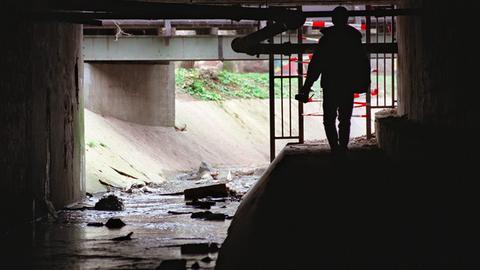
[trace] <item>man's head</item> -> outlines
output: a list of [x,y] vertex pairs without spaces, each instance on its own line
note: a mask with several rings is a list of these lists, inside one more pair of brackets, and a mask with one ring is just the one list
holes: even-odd
[[346,25],[348,22],[348,11],[345,7],[341,6],[337,6],[339,7],[334,8],[332,17],[332,21],[334,25],[338,25],[338,26],[342,25]]

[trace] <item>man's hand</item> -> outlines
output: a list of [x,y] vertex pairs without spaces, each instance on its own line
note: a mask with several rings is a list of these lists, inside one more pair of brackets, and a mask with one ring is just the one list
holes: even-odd
[[310,99],[309,94],[312,90],[310,88],[302,87],[302,88],[296,96],[295,94],[295,99],[304,103],[307,103],[309,100]]

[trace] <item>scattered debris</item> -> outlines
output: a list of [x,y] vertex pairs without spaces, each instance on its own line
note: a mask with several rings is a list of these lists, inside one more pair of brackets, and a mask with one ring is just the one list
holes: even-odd
[[205,219],[205,220],[212,221],[223,221],[230,218],[231,217],[227,215],[222,213],[212,213],[212,214],[207,216]]
[[181,215],[192,214],[192,212],[184,212],[172,211],[168,211],[168,214],[177,215]]
[[218,184],[207,186],[200,187],[196,188],[186,189],[184,192],[185,200],[193,200],[208,197],[228,197],[229,193],[227,188],[225,184],[223,182],[222,184]]
[[124,205],[122,200],[116,196],[112,194],[102,198],[96,203],[94,208],[95,210],[112,211],[120,211],[124,210]]
[[86,196],[90,198],[94,196],[90,193],[88,192],[87,192],[86,191]]
[[194,269],[200,269],[200,266],[198,262],[196,262],[192,264],[191,268]]
[[231,173],[231,171],[229,170],[227,175],[226,178],[227,181],[231,181],[233,179]]
[[133,232],[128,233],[126,236],[117,237],[110,240],[117,241],[123,241],[132,240],[131,236],[133,235]]
[[124,176],[134,179],[138,179],[138,178],[129,174],[119,170],[113,167],[109,167],[111,168],[116,172],[121,175]]
[[117,218],[111,218],[106,222],[105,226],[110,229],[118,229],[124,227],[126,225],[121,219]]
[[206,211],[202,212],[191,213],[191,218],[196,219],[202,219],[210,221],[223,221],[227,219],[231,219],[232,217],[228,215],[221,213],[213,213],[209,211]]
[[201,259],[201,261],[205,263],[209,263],[213,261],[213,259],[211,257],[207,256]]
[[204,161],[202,161],[200,165],[197,173],[200,177],[205,173],[209,173],[213,171],[212,166],[208,163]]
[[254,175],[255,171],[254,169],[243,169],[241,170],[235,171],[235,175],[238,176]]
[[187,126],[185,123],[183,127],[178,127],[175,125],[174,127],[176,131],[178,131],[183,132],[187,130]]
[[181,246],[181,254],[191,254],[189,255],[196,254],[205,254],[214,253],[218,252],[219,248],[217,243],[195,243],[191,244],[185,244]]
[[216,202],[211,200],[192,200],[194,201],[190,201],[186,202],[186,205],[194,206],[195,208],[206,209],[210,209],[210,207],[216,204]]
[[176,259],[174,260],[168,260],[162,261],[160,265],[155,269],[159,270],[185,270],[186,268],[186,259]]
[[158,195],[160,196],[177,196],[184,195],[184,193],[182,190],[181,192],[168,193],[164,193]]
[[102,227],[105,225],[101,222],[91,222],[87,224],[87,226],[98,227]]
[[200,212],[196,212],[191,214],[191,218],[196,219],[204,219],[208,216],[212,214],[212,212],[208,211],[204,211]]

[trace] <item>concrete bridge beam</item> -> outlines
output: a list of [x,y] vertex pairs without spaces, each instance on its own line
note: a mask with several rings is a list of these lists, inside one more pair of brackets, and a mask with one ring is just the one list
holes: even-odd
[[175,120],[175,84],[174,65],[170,62],[96,62],[92,63],[85,63],[85,106],[92,111],[100,114],[104,116],[108,116],[135,123],[154,126],[174,126]]

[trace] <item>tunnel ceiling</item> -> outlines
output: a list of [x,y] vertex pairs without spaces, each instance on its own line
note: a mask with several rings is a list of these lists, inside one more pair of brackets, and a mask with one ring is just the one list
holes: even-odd
[[171,3],[183,3],[206,4],[266,4],[264,3],[271,4],[315,4],[319,5],[338,4],[359,4],[357,5],[366,4],[394,4],[398,2],[398,0],[389,0],[391,1],[383,0],[316,0],[318,1],[310,0],[269,0],[265,1],[253,0],[200,0],[151,0],[148,2]]

